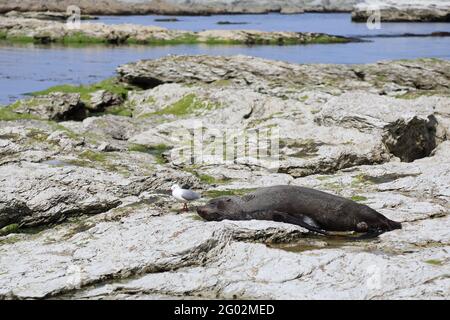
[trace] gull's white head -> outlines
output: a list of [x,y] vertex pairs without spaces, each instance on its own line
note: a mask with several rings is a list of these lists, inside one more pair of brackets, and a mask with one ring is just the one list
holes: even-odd
[[172,192],[173,191],[177,189],[180,189],[180,186],[178,184],[174,184],[171,188]]

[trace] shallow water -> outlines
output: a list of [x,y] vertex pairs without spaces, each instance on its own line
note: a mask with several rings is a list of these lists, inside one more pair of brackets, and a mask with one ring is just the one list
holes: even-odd
[[399,253],[394,250],[378,246],[380,241],[379,238],[360,240],[356,239],[357,234],[350,233],[344,233],[327,236],[308,234],[303,238],[287,243],[272,243],[266,244],[267,247],[297,253],[301,253],[307,251],[330,249],[342,249],[360,252],[369,252],[374,254],[389,255],[394,255]]
[[[282,46],[255,46],[235,45],[229,46],[189,45],[167,46],[110,46],[68,47],[53,45],[37,45],[31,44],[13,45],[0,42],[0,104],[8,104],[30,92],[42,90],[54,85],[69,83],[72,84],[93,83],[114,75],[115,69],[119,65],[141,59],[152,59],[172,54],[192,54],[231,55],[242,54],[297,63],[337,63],[350,64],[375,62],[380,60],[409,59],[427,57],[450,59],[450,38],[438,37],[408,37],[380,38],[376,37],[369,42],[342,44],[325,44]],[[424,33],[439,31],[450,31],[450,23],[419,23],[403,24],[383,23],[381,30],[368,30],[364,23],[351,23],[349,14],[316,14],[290,15],[270,14],[268,15],[237,15],[198,17],[177,17],[182,21],[166,23],[154,23],[155,16],[101,17],[100,22],[113,23],[159,24],[169,28],[194,30],[218,28],[305,31],[323,32],[344,35],[364,35],[369,36],[377,34]],[[216,25],[216,21],[235,21],[250,22],[250,25]]]
[[[318,32],[348,36],[364,35],[368,35],[416,33],[429,33],[439,31],[450,31],[450,23],[381,23],[381,29],[368,30],[366,23],[355,23],[351,21],[351,15],[348,13],[308,13],[302,14],[284,15],[277,13],[269,14],[243,15],[188,16],[157,16],[153,15],[143,16],[103,16],[94,22],[109,24],[131,23],[145,25],[155,25],[171,29],[179,29],[195,31],[218,29],[246,29],[272,31]],[[220,25],[216,23],[221,21],[247,23],[240,25]],[[175,18],[179,20],[178,22],[160,22],[154,20],[166,18]]]

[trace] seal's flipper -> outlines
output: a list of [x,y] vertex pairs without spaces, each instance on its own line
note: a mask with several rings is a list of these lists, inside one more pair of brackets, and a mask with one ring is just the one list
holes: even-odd
[[295,216],[291,214],[280,212],[274,212],[273,215],[273,220],[279,222],[291,223],[292,224],[298,225],[310,231],[325,235],[329,235],[327,234],[329,233],[319,228],[315,222],[310,218],[302,215],[298,216]]
[[356,240],[361,240],[372,239],[377,237],[382,234],[386,232],[387,231],[381,230],[369,230],[369,231],[353,239]]

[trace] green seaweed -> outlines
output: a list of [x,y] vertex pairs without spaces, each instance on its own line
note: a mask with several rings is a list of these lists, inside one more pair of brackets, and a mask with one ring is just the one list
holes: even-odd
[[197,95],[193,94],[188,94],[173,104],[161,110],[151,113],[154,115],[168,115],[183,116],[191,113],[197,110],[211,110],[218,107],[218,105],[207,101],[203,101],[196,96]]
[[171,148],[163,144],[161,144],[155,147],[150,150],[150,153],[155,156],[157,164],[163,164],[167,162],[163,155],[166,151],[170,149]]
[[149,153],[149,147],[145,146],[146,145],[136,144],[131,144],[129,145],[128,146],[128,151],[135,152]]
[[107,161],[107,156],[103,153],[90,150],[85,150],[79,155],[81,159],[86,159],[90,161],[96,162],[100,162],[105,163],[103,162]]
[[231,180],[230,178],[226,178],[220,179],[214,177],[207,174],[202,174],[197,171],[194,167],[190,167],[192,168],[184,168],[185,171],[190,173],[194,175],[198,178],[199,178],[201,182],[212,185],[213,184],[222,184],[230,181]]
[[196,44],[200,42],[198,36],[194,34],[188,33],[189,34],[182,35],[178,37],[170,39],[157,38],[151,37],[144,39],[138,39],[131,37],[126,40],[125,43],[131,45],[145,45],[160,46],[169,45],[192,44]]
[[351,200],[352,200],[356,202],[363,202],[368,200],[368,198],[363,196],[357,195],[353,196],[352,195]]
[[39,118],[30,114],[22,113],[18,113],[14,112],[14,109],[20,104],[16,103],[15,104],[5,107],[0,107],[0,121],[12,121],[24,119],[37,119]]
[[68,165],[91,168],[101,168],[109,172],[115,172],[120,174],[124,176],[129,176],[130,174],[126,167],[123,167],[122,165],[111,163],[108,158],[110,156],[108,153],[89,150],[86,150],[79,154],[79,159],[75,159],[65,160],[64,162]]
[[19,224],[10,224],[0,229],[0,236],[4,236],[9,234],[12,233],[17,233],[20,227]]
[[56,39],[55,42],[65,44],[100,44],[109,42],[105,39],[96,37],[89,36],[80,32],[75,32],[75,33],[68,35],[65,36],[59,39]]
[[3,32],[0,36],[0,40],[5,41],[11,43],[36,43],[36,41],[33,37],[25,36],[11,36],[9,35],[5,32]]
[[427,97],[430,96],[436,95],[440,94],[434,91],[416,91],[414,92],[408,92],[401,95],[396,96],[396,98],[401,99],[407,100],[411,100],[416,99],[423,96]]
[[339,37],[323,34],[321,35],[320,35],[307,41],[307,43],[315,44],[342,43],[347,43],[351,41],[350,39],[342,37]]
[[54,43],[66,45],[92,44],[107,44],[109,41],[103,38],[95,37],[90,36],[81,32],[77,32],[58,38],[52,38],[50,34],[47,35],[43,34],[38,36],[18,35],[10,35],[5,31],[0,31],[0,40],[1,40],[13,43],[26,43],[45,44]]
[[11,244],[15,243],[21,240],[22,238],[21,236],[14,234],[13,234],[6,237],[0,237],[0,245]]
[[356,188],[360,187],[363,185],[373,185],[373,182],[368,179],[367,179],[365,174],[357,174],[353,179],[350,185],[352,186],[350,187]]
[[220,79],[222,80],[217,80],[212,83],[213,86],[218,87],[226,87],[232,85],[232,81],[229,79]]
[[304,102],[308,100],[309,98],[309,96],[307,95],[303,95],[305,96],[302,96],[298,99],[302,102]]
[[139,144],[130,144],[128,147],[128,151],[134,152],[138,152],[147,153],[153,155],[156,159],[157,164],[162,164],[166,163],[166,161],[163,155],[166,151],[170,150],[170,147],[164,144],[160,144],[153,146],[147,146]]
[[186,33],[176,37],[168,39],[151,37],[144,39],[139,39],[132,37],[125,39],[110,39],[92,36],[79,31],[57,38],[52,37],[50,34],[46,35],[45,34],[34,37],[25,35],[11,36],[3,29],[0,33],[0,40],[12,42],[25,43],[50,44],[53,43],[71,46],[90,45],[101,44],[105,45],[112,44],[116,45],[120,44],[133,45],[146,45],[155,46],[196,44],[215,45],[240,45],[244,44],[251,45],[285,45],[308,44],[343,43],[352,41],[352,39],[341,37],[323,34],[311,37],[274,37],[264,38],[258,35],[255,35],[243,40],[231,39],[216,37],[201,38],[197,33]]
[[[102,90],[108,91],[118,95],[126,99],[129,89],[125,84],[120,83],[115,77],[109,78],[97,83],[86,85],[71,85],[67,84],[54,86],[41,91],[37,91],[30,94],[33,96],[45,95],[56,92],[71,93],[76,93],[80,94],[81,101],[82,100],[88,108],[90,105],[91,94],[97,91]],[[111,109],[111,113],[115,112],[120,113],[124,112],[124,110],[117,110]]]
[[68,159],[70,160],[66,160],[55,166],[59,167],[74,166],[78,167],[93,168],[92,162],[87,160],[73,159]]
[[428,259],[430,260],[426,260],[425,263],[432,264],[430,265],[440,266],[444,265],[444,261],[436,259]]
[[147,98],[144,102],[146,104],[152,104],[156,103],[156,99],[153,97],[151,96]]
[[321,187],[328,190],[332,190],[334,193],[339,194],[343,191],[344,187],[345,186],[341,183],[337,182],[326,182],[322,184],[321,183]]
[[45,142],[49,136],[50,135],[42,130],[34,128],[32,128],[27,131],[26,136],[31,139],[37,142]]
[[198,179],[199,177],[200,181],[208,184],[213,184],[218,182],[221,181],[217,179],[212,176],[205,174],[198,174]]
[[197,214],[191,214],[193,215],[189,215],[188,217],[195,221],[206,221],[206,220],[202,218],[202,217]]
[[109,114],[126,117],[132,117],[133,115],[133,111],[125,104],[124,104],[117,106],[109,107],[105,109],[104,114]]
[[205,40],[199,42],[204,43],[208,45],[233,45],[244,44],[245,42],[237,40],[224,39],[215,37],[209,37]]
[[54,121],[47,121],[50,126],[51,126],[53,130],[58,131],[63,131],[69,138],[73,139],[77,139],[79,136],[78,134],[62,125]]
[[311,44],[341,43],[346,43],[352,40],[342,37],[333,36],[331,35],[322,34],[317,36],[309,38],[295,37],[264,38],[258,35],[249,38],[243,41],[239,40],[230,40],[218,38],[208,38],[206,41],[207,44],[219,44],[236,45],[240,44],[257,45],[288,45]]

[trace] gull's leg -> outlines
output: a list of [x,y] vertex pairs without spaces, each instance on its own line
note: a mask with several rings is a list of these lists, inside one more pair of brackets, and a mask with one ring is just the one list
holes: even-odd
[[185,201],[184,205],[183,210],[187,212],[189,211],[188,206],[187,208],[187,204]]

